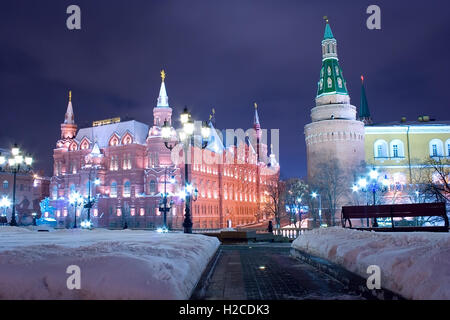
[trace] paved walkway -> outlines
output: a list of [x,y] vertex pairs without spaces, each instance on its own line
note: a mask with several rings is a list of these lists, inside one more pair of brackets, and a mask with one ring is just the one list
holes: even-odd
[[211,300],[245,300],[308,299],[361,299],[361,297],[349,295],[341,283],[325,274],[318,271],[308,264],[295,259],[290,256],[290,244],[270,244],[221,245],[218,260],[208,285],[205,289],[204,299]]

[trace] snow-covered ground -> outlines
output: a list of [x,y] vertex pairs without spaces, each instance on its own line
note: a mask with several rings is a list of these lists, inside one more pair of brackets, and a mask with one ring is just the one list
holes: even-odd
[[365,278],[369,276],[366,269],[370,265],[378,265],[381,270],[381,286],[405,297],[411,299],[450,299],[450,233],[414,232],[377,232],[359,231],[334,227],[318,229],[307,232],[296,239],[291,246],[295,248],[313,255],[321,257],[338,264],[351,271]]
[[[50,232],[39,232],[17,227],[0,227],[0,299],[188,299],[201,274],[220,244],[216,238],[193,234],[173,233],[159,233],[147,231],[134,231],[130,230],[114,231],[101,229],[91,230],[57,230]],[[81,290],[68,290],[66,283],[71,274],[65,273],[69,265],[78,265],[81,271]]]

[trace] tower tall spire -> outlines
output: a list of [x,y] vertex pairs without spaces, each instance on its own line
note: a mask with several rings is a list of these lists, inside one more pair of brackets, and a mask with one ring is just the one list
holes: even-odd
[[260,124],[258,112],[258,106],[256,102],[254,102],[255,113],[254,114],[254,129],[258,131],[259,131],[261,127],[260,128]]
[[64,123],[67,124],[74,124],[74,116],[72,104],[72,91],[69,91],[69,99],[67,109],[66,111]]
[[327,16],[324,17],[326,23],[325,27],[324,36],[322,43],[322,67],[320,73],[320,78],[318,83],[317,98],[328,95],[333,95],[348,96],[346,82],[343,76],[342,70],[339,65],[337,51],[337,42],[333,35]]
[[[172,108],[170,108],[168,101],[168,96],[166,91],[165,82],[167,75],[163,68],[160,72],[161,80],[161,84],[158,98],[156,107],[153,108],[154,126],[161,127],[166,120],[171,125]],[[149,135],[152,135],[152,132],[157,132],[150,129]]]
[[61,124],[61,139],[72,139],[75,137],[77,129],[77,125],[75,123],[74,119],[74,115],[72,103],[72,91],[69,91],[69,96],[67,108],[65,115],[64,123]]
[[364,81],[364,77],[365,76],[361,75],[361,96],[359,114],[359,119],[364,122],[365,125],[372,124],[372,121],[368,104],[365,90]]
[[165,108],[169,107],[168,98],[166,90],[165,83],[166,74],[164,69],[160,71],[161,79],[161,85],[158,99],[157,100],[157,107],[161,107]]

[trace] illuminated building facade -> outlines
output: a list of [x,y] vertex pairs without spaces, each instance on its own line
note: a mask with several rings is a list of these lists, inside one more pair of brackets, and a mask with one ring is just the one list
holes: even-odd
[[[61,126],[61,137],[54,150],[54,171],[50,187],[50,197],[54,215],[60,226],[70,226],[73,221],[75,208],[68,200],[71,194],[79,192],[85,199],[89,196],[96,200],[90,212],[93,224],[99,227],[120,228],[125,225],[136,228],[156,228],[162,225],[161,202],[165,189],[172,204],[167,219],[169,227],[173,229],[181,228],[184,217],[184,163],[174,161],[174,153],[180,149],[168,150],[160,133],[165,120],[172,126],[172,109],[169,105],[165,82],[165,73],[162,72],[162,79],[160,91],[156,106],[153,110],[153,125],[149,125],[135,120],[123,121],[117,118],[93,122],[93,127],[78,129],[75,122],[71,96],[69,93],[69,101],[64,122]],[[230,143],[214,128],[212,118],[209,123],[212,132],[207,148],[189,147],[193,160],[200,158],[189,165],[189,175],[192,186],[197,190],[196,201],[191,202],[191,211],[194,229],[210,229],[232,227],[257,221],[264,218],[261,208],[261,201],[266,201],[264,186],[278,176],[279,166],[273,155],[267,156],[267,145],[260,142],[261,132],[258,113],[256,109],[253,130],[257,143],[252,143],[250,139],[229,139]],[[77,207],[77,221],[85,220],[87,208]],[[206,157],[217,159],[213,161],[205,161]]]

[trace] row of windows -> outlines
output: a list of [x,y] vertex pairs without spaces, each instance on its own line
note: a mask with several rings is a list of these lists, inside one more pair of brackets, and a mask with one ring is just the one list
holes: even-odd
[[[109,141],[109,146],[118,146],[120,142],[123,145],[127,145],[133,143],[133,137],[128,133],[121,139],[117,134],[113,134]],[[83,138],[79,146],[80,150],[87,150],[91,148],[91,143],[87,138]],[[70,151],[74,151],[78,149],[78,146],[76,142],[72,142],[72,143],[69,148]]]
[[[397,139],[392,140],[389,144],[384,140],[380,139],[375,141],[374,146],[374,152],[375,158],[383,159],[384,158],[405,158],[405,151],[404,144],[401,140]],[[445,156],[450,157],[450,139],[447,140],[445,144],[445,149],[442,140],[438,139],[432,139],[429,143],[429,155],[432,157],[443,157]]]
[[[31,186],[27,186],[23,184],[19,184],[18,188],[20,191],[24,191],[25,190],[29,191],[31,190]],[[2,185],[5,190],[9,188],[9,182],[6,180],[4,180]]]

